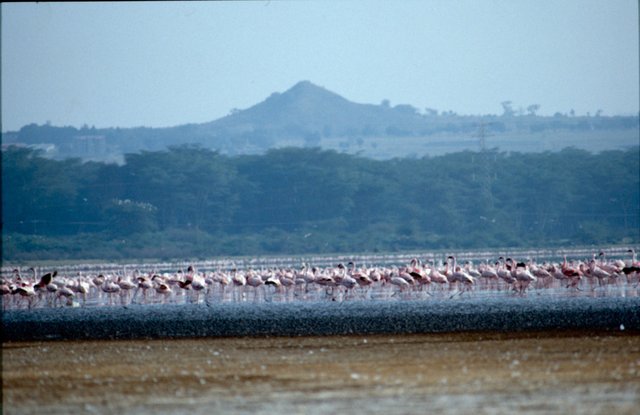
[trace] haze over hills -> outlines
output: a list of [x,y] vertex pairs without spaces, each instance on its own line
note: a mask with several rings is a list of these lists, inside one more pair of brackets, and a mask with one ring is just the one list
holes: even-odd
[[527,112],[512,110],[509,101],[503,103],[504,115],[458,115],[450,111],[441,113],[428,109],[424,112],[410,105],[403,104],[393,106],[385,99],[378,105],[354,103],[335,93],[307,81],[301,81],[283,93],[274,93],[263,101],[245,110],[234,109],[225,117],[204,124],[189,124],[166,128],[80,128],[30,124],[17,131],[3,134],[3,145],[13,144],[34,146],[43,150],[46,156],[58,159],[77,157],[87,160],[122,162],[124,154],[145,151],[155,151],[182,144],[196,144],[228,154],[260,154],[272,148],[291,146],[331,149],[378,159],[435,155],[464,150],[479,150],[479,135],[483,136],[486,147],[509,151],[555,151],[570,146],[596,152],[609,149],[622,149],[638,145],[640,140],[638,116],[577,116],[557,113],[552,117],[537,116],[535,105],[530,106]]
[[393,108],[383,105],[359,104],[351,102],[337,94],[315,85],[308,81],[301,81],[284,93],[275,93],[261,103],[213,122],[206,125],[216,128],[246,129],[250,131],[257,131],[261,130],[296,137],[302,134],[318,134],[322,136],[338,136],[382,134],[387,127],[396,125],[414,128],[425,125],[423,117],[418,114],[417,109],[406,105]]

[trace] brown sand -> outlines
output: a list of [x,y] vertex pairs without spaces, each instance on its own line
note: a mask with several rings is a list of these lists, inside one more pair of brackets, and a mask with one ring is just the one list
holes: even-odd
[[174,340],[17,342],[3,344],[3,414],[38,413],[54,414],[83,413],[310,413],[510,413],[582,413],[637,414],[640,409],[640,333],[617,332],[486,333],[304,337],[178,339]]

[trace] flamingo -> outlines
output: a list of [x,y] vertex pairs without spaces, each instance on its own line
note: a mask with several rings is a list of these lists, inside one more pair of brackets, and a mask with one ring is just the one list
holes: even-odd
[[564,260],[561,266],[561,271],[564,276],[569,280],[569,284],[565,287],[569,288],[570,287],[575,288],[579,291],[581,291],[578,286],[582,278],[582,273],[579,268],[577,269],[567,263],[566,255],[564,255]]
[[176,281],[176,283],[181,290],[180,289],[179,293],[182,293],[182,290],[186,291],[191,289],[191,285],[192,281],[188,279],[186,281],[182,281],[180,280]]
[[452,261],[452,266],[453,270],[449,278],[449,282],[453,283],[457,283],[464,284],[463,289],[459,292],[461,293],[467,290],[470,290],[472,285],[475,284],[475,279],[465,271],[458,266],[457,265],[455,256],[449,256],[447,259]]
[[511,272],[511,262],[507,263],[503,257],[499,257],[499,263],[498,267],[496,271],[498,275],[508,286],[512,286],[516,281]]
[[636,251],[632,248],[626,252],[631,253],[631,260],[630,264],[622,267],[621,271],[626,277],[628,283],[632,283],[634,275],[637,278],[640,274],[640,261],[636,260]]
[[[235,268],[231,271],[233,272],[232,282],[234,286],[239,288],[240,292],[240,299],[244,299],[244,286],[245,288],[247,282],[246,278],[243,274],[238,272],[237,268]],[[234,296],[236,300],[238,300],[236,291],[234,291]]]
[[512,267],[511,271],[513,276],[517,282],[518,286],[517,291],[521,294],[523,294],[531,283],[536,281],[537,279],[528,269],[527,264],[520,262],[513,266],[513,260],[511,260]]
[[232,271],[234,275],[233,274],[232,281],[234,285],[235,286],[239,287],[243,287],[247,284],[246,278],[243,274],[238,272],[238,271],[235,267]]
[[258,300],[258,288],[264,285],[264,282],[261,276],[260,276],[254,271],[250,269],[247,273],[246,280],[246,284],[254,288],[254,300]]
[[213,274],[212,280],[220,286],[221,297],[224,301],[226,287],[227,287],[232,284],[232,277],[227,273],[222,271],[218,271]]
[[[478,291],[490,289],[496,280],[497,289],[504,287],[502,280],[514,291],[522,294],[533,288],[537,290],[560,286],[582,291],[582,279],[592,290],[599,286],[623,283],[635,283],[640,270],[634,250],[625,248],[631,258],[625,256],[623,267],[621,260],[607,260],[603,252],[595,251],[590,260],[572,261],[565,255],[559,262],[536,264],[535,260],[520,262],[502,257],[496,262],[481,261],[476,267],[470,260],[459,266],[454,256],[448,257],[445,263],[437,264],[429,260],[410,259],[404,266],[357,266],[355,261],[344,262],[335,266],[313,267],[308,262],[299,267],[234,268],[230,271],[197,272],[193,265],[178,271],[165,272],[161,275],[151,272],[144,276],[138,269],[123,275],[121,270],[112,273],[103,267],[103,274],[82,275],[79,271],[74,278],[58,274],[58,270],[40,274],[41,268],[32,267],[26,278],[20,275],[20,269],[15,269],[13,277],[0,280],[2,287],[4,308],[26,305],[30,308],[39,307],[42,299],[48,299],[47,306],[65,305],[62,301],[75,302],[74,298],[82,296],[81,305],[85,305],[88,297],[109,296],[111,305],[116,294],[120,295],[124,304],[128,298],[140,302],[140,289],[146,300],[149,288],[154,298],[161,298],[164,284],[168,286],[165,300],[175,293],[176,297],[199,303],[200,290],[205,292],[205,301],[209,306],[207,294],[220,285],[225,300],[224,288],[232,284],[237,288],[234,292],[236,301],[247,296],[248,286],[252,286],[257,300],[264,293],[265,300],[272,291],[266,288],[273,286],[279,294],[287,294],[284,299],[314,290],[320,293],[325,290],[328,298],[336,300],[338,295],[344,300],[360,291],[365,299],[372,290],[380,290],[386,296],[413,289],[424,291],[425,287],[450,285],[455,296],[473,289],[474,283],[478,283]],[[404,256],[394,258],[401,263]],[[107,305],[104,300],[97,305]]]
[[588,267],[589,272],[593,277],[597,278],[599,285],[602,286],[603,284],[603,280],[610,280],[612,275],[611,273],[606,271],[598,266],[595,260],[591,260],[589,264],[589,269]]
[[289,271],[285,271],[280,273],[279,278],[280,281],[285,290],[285,293],[288,295],[291,290],[292,289],[290,288],[295,286],[295,281],[293,273]]
[[122,304],[125,305],[126,301],[129,297],[132,290],[138,286],[135,284],[127,278],[118,277],[117,283],[118,287],[119,285]]
[[[197,305],[198,301],[199,303],[199,298],[200,292],[205,290],[207,287],[205,280],[198,274],[197,274],[192,277],[191,284],[191,288],[194,290],[196,297],[195,301]],[[205,297],[205,301],[208,306],[209,306],[208,302],[206,300],[206,295]]]
[[82,297],[82,302],[84,306],[86,303],[86,298],[88,294],[89,294],[91,289],[91,284],[90,286],[89,282],[82,278],[81,278],[74,284],[68,287],[74,291],[74,293],[80,294]]
[[421,291],[424,286],[428,286],[431,282],[431,278],[425,271],[422,267],[420,261],[415,258],[411,262],[410,267],[407,268],[407,273],[411,276],[413,280],[419,284],[420,289]]
[[[52,295],[58,290],[57,286],[53,285],[52,282],[53,278],[59,273],[56,269],[53,273],[51,272],[45,274],[40,277],[39,282],[33,285],[33,289],[38,294],[39,301],[42,297],[43,293],[48,293]],[[35,268],[29,268],[33,273],[34,281],[38,281],[37,274]],[[49,296],[49,302],[50,304],[53,298]]]
[[382,279],[382,273],[380,269],[378,268],[372,268],[374,269],[370,269],[369,272],[368,276],[371,280],[373,283],[377,283],[381,281]]
[[[404,290],[409,289],[411,285],[410,284],[407,280],[394,272],[392,272],[390,280],[390,283],[395,286],[399,288],[399,292],[404,292]],[[398,292],[394,292],[392,296],[396,294]]]
[[350,292],[356,287],[358,283],[357,283],[356,279],[349,275],[344,275],[344,276],[341,280],[339,285],[345,287],[345,295],[343,298],[345,300],[349,293]]
[[318,270],[316,267],[312,267],[310,271],[307,264],[306,263],[303,271],[303,275],[302,275],[305,282],[305,293],[308,293],[309,289],[309,285],[314,283],[316,279],[316,274]]
[[15,288],[12,292],[13,295],[18,295],[22,298],[26,299],[29,309],[31,309],[33,305],[33,300],[35,297],[36,293],[33,287],[30,283],[26,282],[22,282],[19,286]]
[[374,281],[372,280],[370,276],[362,273],[355,273],[354,278],[365,293],[366,293],[369,287],[373,285]]
[[357,285],[365,289],[373,284],[373,280],[370,277],[366,270],[361,271],[357,270],[354,262],[350,262],[351,268],[348,273],[350,277],[357,281]]
[[330,295],[329,294],[333,295],[333,291],[337,284],[336,280],[332,275],[328,275],[324,273],[319,274],[321,275],[315,277],[315,283],[321,286],[326,288],[326,295]]
[[64,286],[57,290],[57,299],[59,300],[63,297],[67,298],[66,299],[66,305],[71,306],[73,303],[73,298],[75,295],[74,291],[69,287],[68,286]]
[[492,286],[491,282],[496,282],[500,279],[497,272],[496,269],[499,263],[496,263],[494,268],[487,263],[479,267],[480,275],[481,280],[487,281],[487,286]]
[[120,286],[116,283],[110,280],[105,280],[103,284],[102,283],[100,287],[103,292],[107,293],[107,294],[109,298],[109,304],[112,305],[113,303],[113,295],[120,292]]
[[264,283],[261,276],[257,273],[254,271],[250,269],[247,273],[247,285],[249,285],[254,288],[257,288],[263,285]]
[[444,274],[439,271],[435,265],[434,264],[431,268],[429,275],[431,281],[440,285],[443,286],[448,283],[448,279],[447,278]]
[[534,261],[530,266],[530,271],[538,280],[542,282],[541,287],[548,288],[553,279],[552,275],[548,270],[543,267],[539,267]]
[[0,284],[0,291],[2,295],[2,299],[3,309],[6,309],[8,296],[11,295],[12,291],[10,284],[9,284],[3,280]]
[[155,290],[158,294],[162,296],[163,302],[164,303],[167,297],[171,295],[172,291],[172,290],[168,283],[164,282],[159,282],[156,287]]
[[[604,252],[601,251],[599,254],[600,259],[600,263],[595,263],[599,268],[609,273],[615,273],[620,272],[625,265],[623,261],[618,260],[612,263],[611,263],[606,260]],[[595,255],[594,253],[592,261],[595,261]]]
[[[55,270],[52,274],[51,272],[45,274],[41,277],[39,282],[33,286],[35,291],[37,291],[43,289],[52,282],[53,278],[57,276],[58,272],[59,271]],[[34,268],[30,268],[32,269],[34,273],[34,277],[36,277],[36,272]],[[36,279],[38,278],[33,278]]]
[[409,273],[408,273],[406,268],[402,267],[398,269],[398,276],[406,281],[410,286],[414,286],[416,282],[415,278]]
[[481,278],[481,273],[477,270],[473,268],[473,265],[471,261],[466,261],[464,265],[464,269],[466,273],[476,280],[480,278]]
[[274,274],[271,274],[264,283],[264,285],[268,286],[272,286],[278,289],[282,287],[282,284],[278,275]]
[[153,288],[152,279],[147,276],[137,276],[137,287],[130,302],[135,304],[135,299],[139,291],[142,290],[143,296],[143,302],[146,301],[147,294],[147,290]]

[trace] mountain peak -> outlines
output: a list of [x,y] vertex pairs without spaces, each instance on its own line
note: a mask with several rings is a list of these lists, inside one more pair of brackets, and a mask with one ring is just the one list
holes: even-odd
[[282,138],[314,135],[319,136],[344,136],[358,134],[370,135],[385,134],[389,126],[410,125],[414,129],[424,125],[424,120],[415,112],[398,111],[378,105],[353,103],[340,95],[303,79],[284,92],[275,92],[263,101],[245,110],[239,111],[212,123],[221,128],[229,128],[233,131],[243,131],[243,134],[268,134]]
[[310,89],[317,88],[322,88],[318,86],[307,80],[302,80],[297,83],[292,87],[289,89],[292,90]]
[[307,80],[304,80],[297,83],[287,90],[281,93],[275,92],[269,96],[266,100],[254,106],[235,115],[236,119],[239,116],[245,117],[248,116],[252,117],[256,116],[270,118],[271,120],[283,117],[292,120],[296,119],[301,120],[311,115],[320,112],[335,111],[339,113],[344,111],[344,107],[352,104],[341,96],[322,87],[318,86]]
[[296,98],[321,97],[328,97],[344,99],[343,97],[320,86],[316,85],[306,79],[297,83],[286,91],[278,95],[284,96],[288,96]]

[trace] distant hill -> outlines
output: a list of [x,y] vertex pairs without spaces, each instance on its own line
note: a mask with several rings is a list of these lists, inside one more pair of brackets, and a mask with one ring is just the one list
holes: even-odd
[[3,145],[28,145],[42,149],[45,155],[55,158],[79,157],[86,160],[121,162],[124,154],[145,151],[155,151],[182,144],[196,144],[228,154],[259,154],[271,148],[287,146],[323,147],[380,159],[396,157],[435,155],[467,149],[479,150],[479,134],[483,134],[485,146],[498,148],[508,151],[524,151],[556,150],[569,146],[595,151],[629,147],[640,143],[638,116],[606,116],[577,117],[560,114],[550,117],[531,115],[504,115],[462,116],[451,112],[438,114],[432,111],[425,114],[409,104],[392,106],[385,100],[379,105],[354,103],[333,92],[307,81],[301,81],[283,93],[274,93],[262,102],[243,110],[236,110],[224,117],[204,124],[190,124],[166,128],[109,128],[105,129],[62,127],[30,124],[17,131],[3,134]]
[[283,135],[297,137],[301,134],[318,134],[322,136],[374,135],[384,134],[387,128],[395,126],[399,129],[415,130],[426,127],[425,119],[411,106],[403,105],[393,108],[381,105],[361,104],[351,102],[337,94],[315,85],[308,81],[302,81],[283,93],[274,93],[264,101],[252,107],[202,126],[225,132],[244,131],[261,131]]

